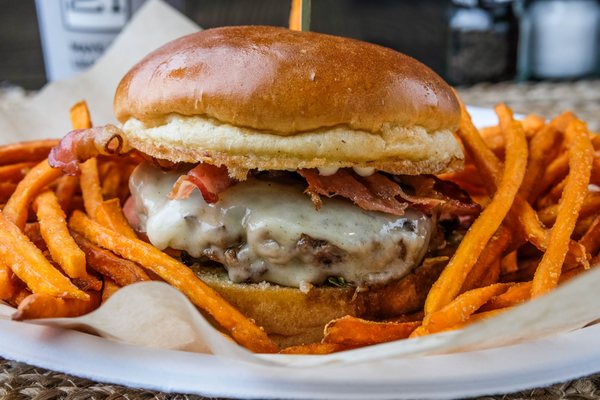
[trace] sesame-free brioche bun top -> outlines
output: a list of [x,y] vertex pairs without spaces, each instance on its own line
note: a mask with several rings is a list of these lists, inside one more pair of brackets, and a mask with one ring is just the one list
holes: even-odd
[[250,169],[290,169],[320,167],[371,167],[393,173],[416,174],[449,171],[461,165],[463,154],[453,135],[460,120],[460,108],[452,89],[434,72],[412,58],[387,48],[355,40],[310,32],[297,32],[281,28],[260,26],[240,26],[205,30],[175,40],[151,53],[129,71],[119,84],[114,101],[115,113],[132,145],[152,156],[178,162],[206,162],[225,165],[241,173]]

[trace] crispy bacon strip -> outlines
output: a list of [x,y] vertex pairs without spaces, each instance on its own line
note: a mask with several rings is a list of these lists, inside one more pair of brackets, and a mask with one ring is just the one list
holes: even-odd
[[306,179],[309,186],[306,191],[311,197],[315,205],[319,206],[318,195],[324,195],[330,197],[338,195],[349,199],[364,210],[379,211],[395,215],[402,215],[406,208],[410,205],[425,212],[430,212],[435,208],[445,212],[462,215],[470,215],[479,213],[480,209],[478,205],[472,202],[468,196],[452,184],[439,180],[432,176],[404,177],[397,177],[402,183],[406,183],[413,188],[415,195],[407,194],[399,183],[378,172],[366,177],[357,177],[347,170],[339,170],[336,174],[329,176],[322,176],[315,170],[299,170],[298,173]]
[[442,180],[432,175],[420,175],[418,176],[403,176],[397,178],[402,182],[413,188],[415,195],[405,198],[423,211],[427,212],[436,206],[440,211],[455,215],[475,215],[480,213],[481,207],[477,204],[473,202],[466,192],[453,182]]
[[217,195],[235,183],[234,179],[230,178],[226,167],[222,166],[218,167],[210,164],[200,163],[185,175],[180,177],[174,185],[169,197],[171,199],[187,199],[195,188],[199,189],[204,199],[208,203],[214,203],[219,200]]
[[369,190],[380,198],[387,200],[396,200],[396,197],[400,196],[404,200],[409,201],[407,197],[409,197],[398,184],[389,179],[385,176],[379,173],[375,173],[361,179]]
[[[403,215],[409,203],[398,201],[395,196],[396,189],[387,183],[379,185],[372,184],[378,188],[375,190],[368,187],[359,181],[347,170],[341,170],[330,176],[319,175],[318,170],[308,169],[298,170],[298,173],[307,180],[308,186],[306,193],[310,194],[314,203],[316,195],[322,195],[330,197],[336,196],[341,196],[349,199],[363,209],[373,211],[379,211],[395,215]],[[388,181],[392,184],[395,182]]]
[[117,126],[108,125],[86,129],[73,130],[62,139],[50,152],[48,159],[49,164],[53,167],[62,169],[67,175],[76,175],[79,170],[79,163],[96,156],[101,155],[124,155],[130,150],[125,138],[124,134]]

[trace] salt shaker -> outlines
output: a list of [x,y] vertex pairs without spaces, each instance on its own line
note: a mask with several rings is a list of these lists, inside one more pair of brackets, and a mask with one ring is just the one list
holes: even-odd
[[600,44],[599,40],[600,4],[598,0],[535,0],[525,2],[521,15],[521,35],[519,61],[519,76],[524,79],[532,78],[537,79],[572,79],[584,77],[593,74],[597,69]]

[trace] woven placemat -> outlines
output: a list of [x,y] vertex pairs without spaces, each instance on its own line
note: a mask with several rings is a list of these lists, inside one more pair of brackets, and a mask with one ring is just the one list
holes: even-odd
[[[59,399],[72,400],[95,399],[99,400],[128,399],[158,399],[204,400],[209,398],[195,395],[177,394],[169,394],[140,389],[133,389],[117,385],[98,383],[90,380],[31,366],[26,364],[8,360],[0,359],[0,400],[42,400]],[[508,400],[525,399],[547,400],[568,399],[600,399],[600,373],[589,377],[558,384],[545,388],[528,390],[508,395],[480,397],[481,400],[495,400],[504,399]]]
[[574,111],[580,119],[587,121],[591,130],[600,131],[600,80],[587,80],[583,81],[555,83],[551,82],[529,83],[531,82],[517,84],[511,83],[487,84],[481,84],[471,87],[458,89],[460,96],[466,104],[484,107],[492,107],[500,102],[505,102],[516,112],[525,114],[535,113],[548,117],[554,116],[561,112],[568,110]]
[[[574,110],[579,117],[588,122],[591,129],[600,131],[600,80],[562,83],[532,83],[514,84],[510,83],[490,84],[482,84],[467,88],[460,88],[459,92],[465,103],[477,106],[491,107],[501,101],[505,102],[517,112],[524,113],[536,113],[546,116],[552,116],[566,110]],[[116,385],[99,383],[13,361],[0,359],[0,399],[5,400],[96,399],[206,399],[201,396],[178,394],[167,394],[144,390],[128,388]],[[547,388],[535,389],[504,396],[489,396],[481,399],[537,399],[541,400],[570,399],[600,399],[600,374],[589,377],[551,386]]]

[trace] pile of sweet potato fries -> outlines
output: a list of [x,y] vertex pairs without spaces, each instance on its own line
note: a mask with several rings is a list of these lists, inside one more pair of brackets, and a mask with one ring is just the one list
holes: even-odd
[[[464,107],[457,137],[465,149],[466,165],[463,171],[439,176],[457,184],[484,208],[471,226],[428,295],[422,312],[400,316],[390,321],[369,321],[349,316],[332,321],[326,326],[323,341],[280,350],[285,353],[320,354],[457,329],[500,313],[530,299],[544,294],[600,262],[600,136],[592,133],[570,111],[547,121],[533,114],[518,122],[509,108],[501,104],[496,109],[499,125],[477,131]],[[141,281],[162,280],[177,288],[241,345],[255,352],[275,352],[279,350],[261,328],[230,305],[178,260],[159,250],[138,236],[124,217],[121,205],[129,195],[128,179],[139,158],[99,156],[81,163],[79,176],[69,176],[47,164],[47,155],[58,140],[43,140],[0,146],[0,300],[17,307],[14,320],[78,316],[93,311],[121,287]],[[91,128],[91,121],[87,107],[83,101],[71,109],[73,129]]]

